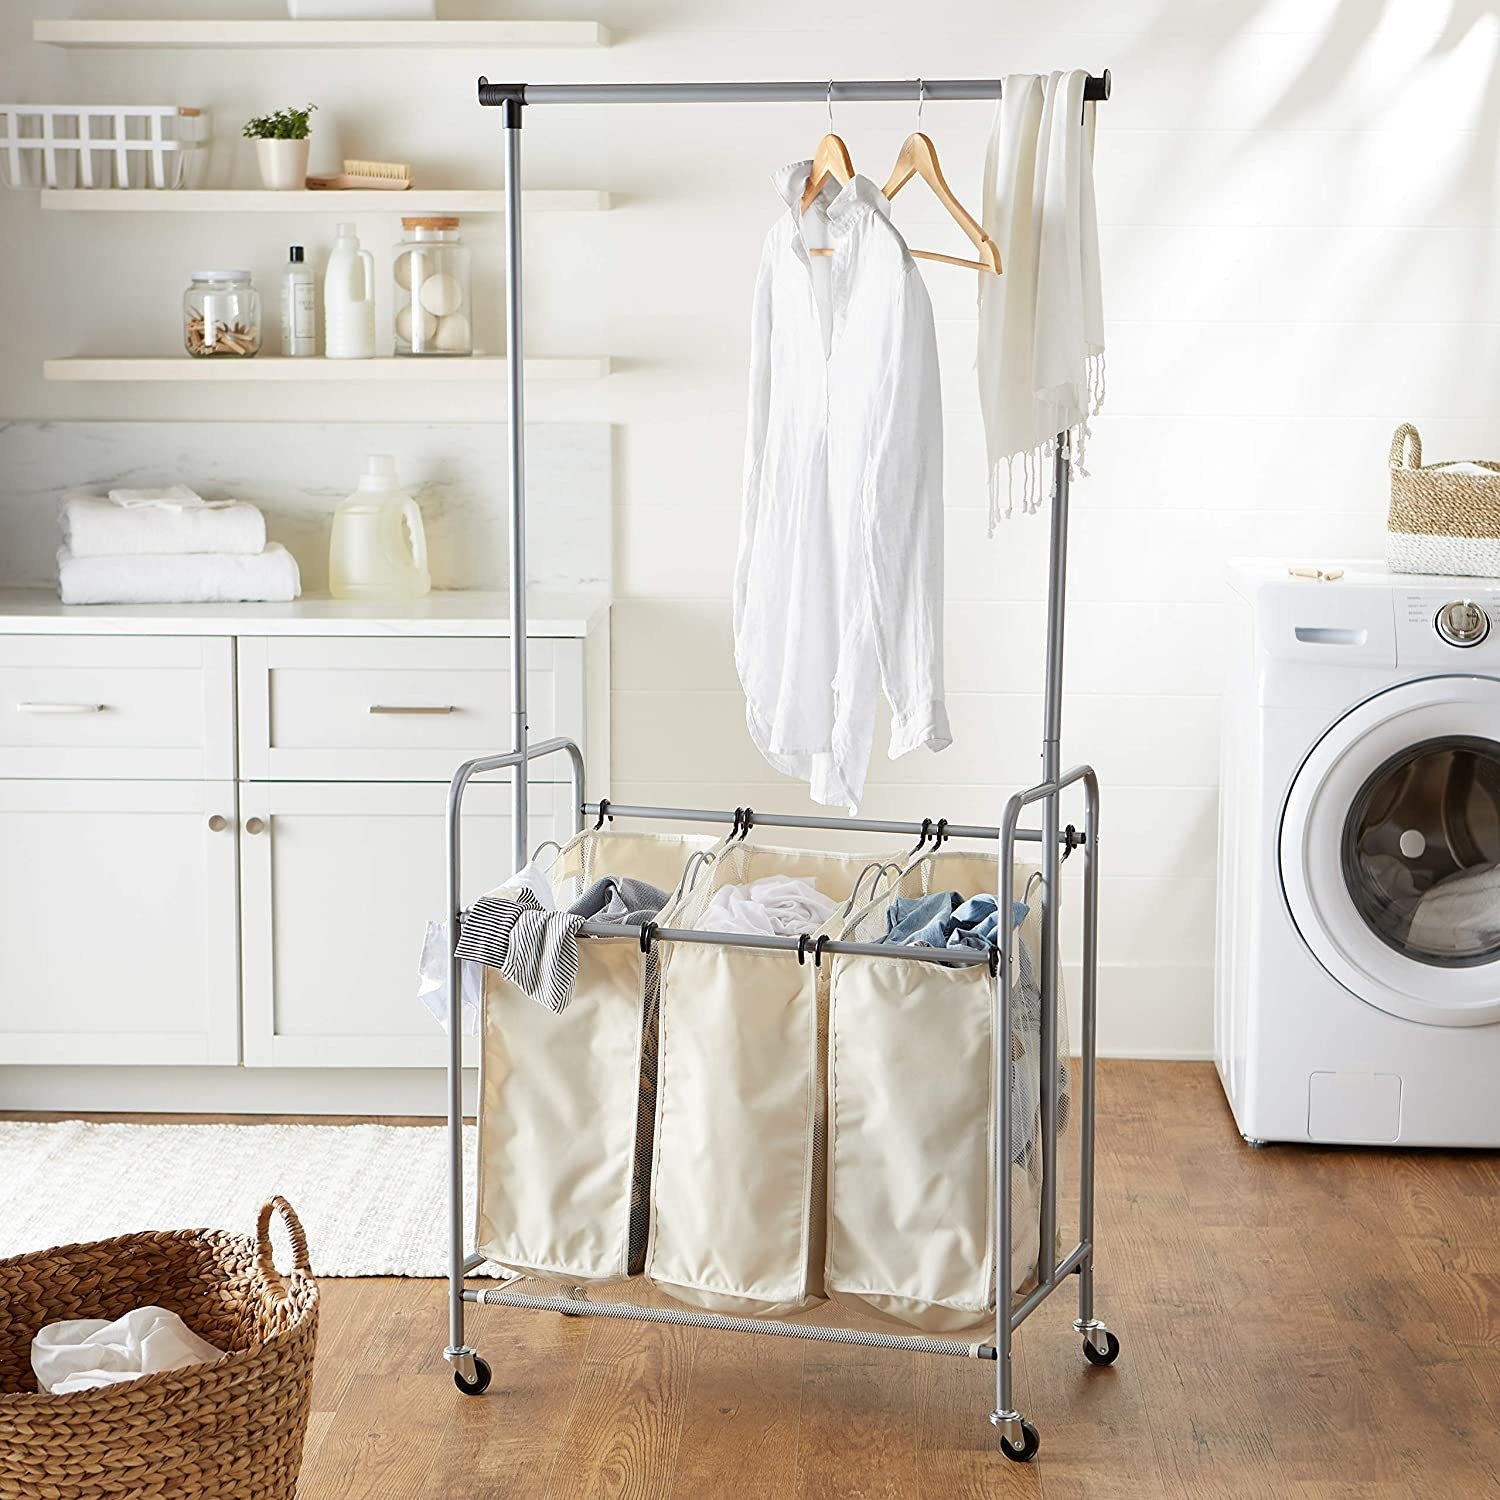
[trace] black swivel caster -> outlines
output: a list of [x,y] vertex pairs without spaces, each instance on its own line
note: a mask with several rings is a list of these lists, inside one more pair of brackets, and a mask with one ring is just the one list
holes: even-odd
[[484,1359],[476,1355],[474,1359],[475,1377],[472,1382],[465,1378],[462,1372],[455,1368],[453,1376],[456,1387],[464,1394],[474,1396],[482,1395],[488,1388],[491,1382],[492,1374],[491,1368]]
[[1097,1367],[1106,1367],[1114,1363],[1120,1352],[1120,1344],[1116,1335],[1106,1329],[1100,1329],[1104,1337],[1104,1349],[1099,1349],[1090,1338],[1086,1337],[1083,1344],[1083,1352],[1088,1362]]
[[1033,1459],[1039,1448],[1040,1442],[1038,1430],[1029,1420],[1022,1419],[1021,1424],[1023,1441],[1019,1448],[1013,1447],[1007,1437],[1001,1435],[999,1447],[1002,1453],[1009,1460],[1020,1463],[1028,1463]]

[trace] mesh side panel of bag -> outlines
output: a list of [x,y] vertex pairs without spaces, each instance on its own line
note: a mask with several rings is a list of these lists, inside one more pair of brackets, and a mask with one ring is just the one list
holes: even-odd
[[[953,1332],[990,1318],[994,1303],[994,986],[987,969],[846,956],[834,964],[830,1038],[829,1294],[933,1332]],[[1026,1291],[1036,1280],[1041,1178],[1039,1131],[1041,998],[1031,954],[1040,941],[1039,912],[1032,911],[1016,937],[1009,1050],[1012,1070],[1011,1265],[1014,1290]],[[939,853],[921,860],[849,922],[849,938],[874,943],[885,937],[890,900],[954,888],[966,895],[995,888],[995,861],[979,856]],[[1018,892],[1033,871],[1016,867]],[[1061,1096],[1060,1123],[1069,1118]]]
[[[662,949],[660,990],[661,1066],[647,1274],[666,1294],[700,1308],[751,1315],[780,1315],[820,1299],[823,1232],[827,965],[801,964],[788,952],[682,944]],[[835,900],[846,896],[869,856],[828,854],[734,842],[706,865],[663,925],[699,928],[716,891],[772,875],[802,876]],[[839,907],[823,930],[834,931],[842,912]]]
[[[640,1269],[643,1251],[656,1076],[654,967],[645,964],[637,946],[628,940],[581,940],[578,979],[569,1007],[556,1016],[510,985],[495,970],[486,970],[480,1082],[479,1180],[476,1243],[491,1260],[516,1271],[572,1282],[609,1279]],[[630,876],[672,891],[689,857],[714,845],[706,836],[619,834],[606,829],[584,832],[564,847],[550,869],[558,904],[564,907],[603,874]]]

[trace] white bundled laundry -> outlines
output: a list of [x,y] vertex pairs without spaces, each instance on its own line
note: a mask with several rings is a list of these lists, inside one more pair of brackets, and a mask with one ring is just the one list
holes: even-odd
[[1423,894],[1413,913],[1408,932],[1408,944],[1434,954],[1468,957],[1489,952],[1500,942],[1500,865],[1488,865],[1450,875]]
[[58,553],[60,597],[65,605],[251,602],[290,602],[300,595],[300,575],[294,558],[280,544],[270,543],[258,554],[199,553],[172,555],[77,557],[65,546]]
[[41,1328],[31,1343],[31,1364],[41,1392],[58,1395],[134,1380],[143,1376],[215,1361],[226,1353],[194,1334],[177,1314],[155,1305],[137,1308],[112,1321],[96,1319],[58,1321]]
[[825,895],[808,879],[773,874],[744,885],[725,885],[715,892],[698,924],[699,930],[772,936],[793,936],[815,931],[832,913],[837,903]]
[[985,163],[982,225],[1000,250],[1004,274],[979,277],[978,377],[989,467],[991,528],[1013,509],[1014,464],[1022,464],[1022,510],[1036,511],[1045,491],[1042,463],[1059,432],[1069,432],[1080,473],[1089,417],[1101,409],[1104,397],[1104,328],[1097,217],[1093,176],[1095,104],[1083,102],[1087,73],[1076,71],[1049,75],[1016,74],[1004,78]]
[[[73,557],[199,554],[257,555],[266,548],[266,529],[263,515],[255,506],[236,501],[206,502],[184,486],[173,486],[170,491],[110,491],[110,500],[76,493],[66,496],[60,513],[64,543]],[[172,495],[181,490],[183,498]]]

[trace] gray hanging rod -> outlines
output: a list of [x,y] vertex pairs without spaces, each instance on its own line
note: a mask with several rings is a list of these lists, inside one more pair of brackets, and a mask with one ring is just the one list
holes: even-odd
[[[602,802],[584,802],[580,810],[584,819],[596,818],[596,826],[615,816],[640,819],[743,825],[748,821],[749,826],[775,827],[912,836],[996,840],[1001,831],[995,826],[952,823],[945,820],[928,819],[923,823],[840,817],[766,813],[745,809],[732,811],[619,804],[606,799]],[[1065,853],[1085,843],[1085,835],[1072,827],[1059,833],[1058,841]],[[1015,836],[1019,842],[1042,842],[1042,831],[1035,829],[1016,829]]]
[[[501,106],[506,104],[577,103],[615,104],[636,103],[734,103],[896,101],[994,100],[1001,96],[1002,84],[998,79],[956,80],[932,79],[841,81],[626,83],[611,82],[555,84],[495,83],[479,78],[477,95],[482,106]],[[1104,101],[1110,97],[1111,77],[1108,68],[1100,75],[1087,78],[1084,95],[1086,101]]]

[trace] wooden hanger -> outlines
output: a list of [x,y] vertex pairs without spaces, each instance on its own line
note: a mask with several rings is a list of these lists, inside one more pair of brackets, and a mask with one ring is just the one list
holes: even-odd
[[975,219],[961,204],[945,180],[931,139],[919,130],[908,136],[902,147],[890,177],[881,191],[890,200],[914,177],[921,177],[977,250],[980,258],[967,259],[933,251],[911,249],[912,257],[998,274],[1002,271],[999,249]]
[[846,186],[854,176],[852,159],[842,138],[831,132],[823,137],[818,146],[800,203],[801,211],[805,214],[821,191],[824,184],[830,177]]

